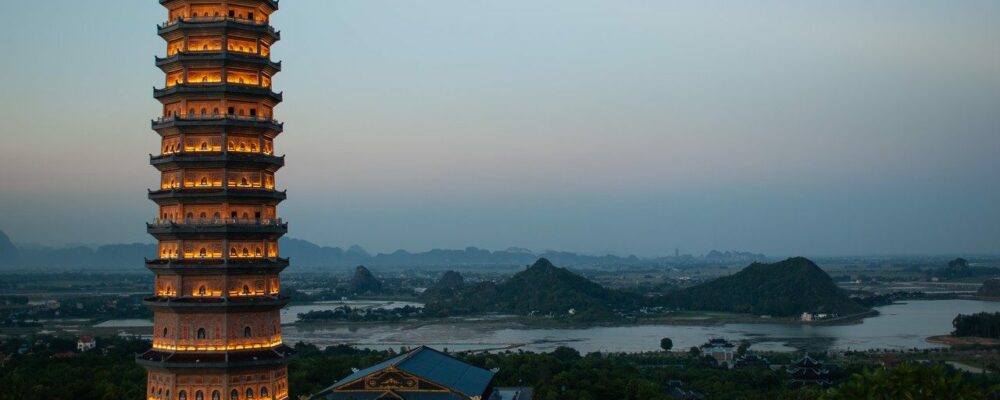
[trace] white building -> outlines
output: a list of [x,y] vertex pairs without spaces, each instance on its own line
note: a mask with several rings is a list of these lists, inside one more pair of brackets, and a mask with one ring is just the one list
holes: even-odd
[[90,336],[81,336],[78,341],[77,346],[78,351],[85,352],[96,348],[96,339]]

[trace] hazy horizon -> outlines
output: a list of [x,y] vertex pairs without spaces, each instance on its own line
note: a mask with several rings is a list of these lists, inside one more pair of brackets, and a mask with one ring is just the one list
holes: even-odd
[[[289,236],[328,246],[360,245],[373,253],[473,246],[494,250],[516,247],[646,256],[736,250],[776,255],[1000,254],[1000,59],[1000,1],[842,3],[601,1],[597,0],[501,1],[431,0],[420,2],[299,0],[284,2],[271,23],[283,33],[271,56],[284,64],[273,85],[286,97],[275,116],[287,124],[275,147],[288,158],[276,181],[289,194],[278,213],[291,224]],[[154,1],[111,0],[101,6],[65,0],[11,3],[0,18],[4,57],[0,62],[0,116],[4,121],[0,161],[0,228],[16,242],[42,244],[152,242],[143,225],[157,214],[145,191],[159,182],[146,154],[158,151],[158,138],[148,122],[161,112],[150,88],[163,86],[163,75],[152,62],[166,50],[154,27],[166,19],[166,11]]]

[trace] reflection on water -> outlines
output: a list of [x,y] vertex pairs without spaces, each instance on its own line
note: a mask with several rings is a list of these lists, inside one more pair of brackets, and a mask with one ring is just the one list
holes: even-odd
[[502,321],[469,323],[439,323],[424,325],[383,325],[373,324],[325,327],[307,326],[289,326],[284,329],[285,342],[307,341],[318,345],[347,344],[376,349],[424,344],[454,350],[517,348],[533,351],[550,351],[559,346],[570,346],[584,353],[597,351],[632,352],[658,350],[660,338],[669,337],[673,340],[675,349],[684,349],[702,344],[710,337],[723,337],[733,340],[748,340],[753,342],[753,350],[791,351],[811,343],[833,348],[861,350],[877,348],[903,349],[941,347],[924,341],[927,336],[948,334],[952,329],[951,321],[958,313],[1000,312],[1000,303],[966,300],[909,301],[879,308],[881,315],[866,319],[859,324],[826,326],[771,324],[733,324],[705,326],[646,325],[636,326],[548,329],[534,329],[517,326]]

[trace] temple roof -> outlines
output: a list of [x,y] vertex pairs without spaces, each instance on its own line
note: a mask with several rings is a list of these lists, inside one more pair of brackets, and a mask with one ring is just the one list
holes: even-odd
[[[392,369],[410,374],[446,388],[451,391],[468,398],[483,396],[491,384],[495,373],[472,365],[446,354],[425,346],[421,346],[411,351],[356,372],[346,377],[315,395],[313,398],[322,398],[326,395],[366,377],[388,369]],[[405,399],[421,399],[420,393],[406,393]],[[358,397],[359,393],[351,393],[358,399],[365,398],[363,395]]]

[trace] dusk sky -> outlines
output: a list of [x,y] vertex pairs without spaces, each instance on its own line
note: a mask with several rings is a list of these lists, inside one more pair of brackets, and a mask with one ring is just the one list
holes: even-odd
[[[360,245],[373,252],[475,246],[492,249],[519,247],[648,256],[732,249],[773,255],[1000,254],[1000,1],[685,2],[622,0],[285,0],[271,22],[283,34],[271,57],[284,63],[273,84],[286,98],[275,114],[286,126],[275,148],[288,159],[277,180],[290,197],[278,210],[290,224],[289,236],[331,246]],[[153,242],[143,223],[157,214],[145,191],[160,181],[146,154],[158,152],[158,137],[149,122],[161,112],[151,88],[163,86],[163,74],[152,63],[167,47],[154,30],[167,16],[156,0],[9,1],[0,15],[0,106],[0,228],[19,244]]]

